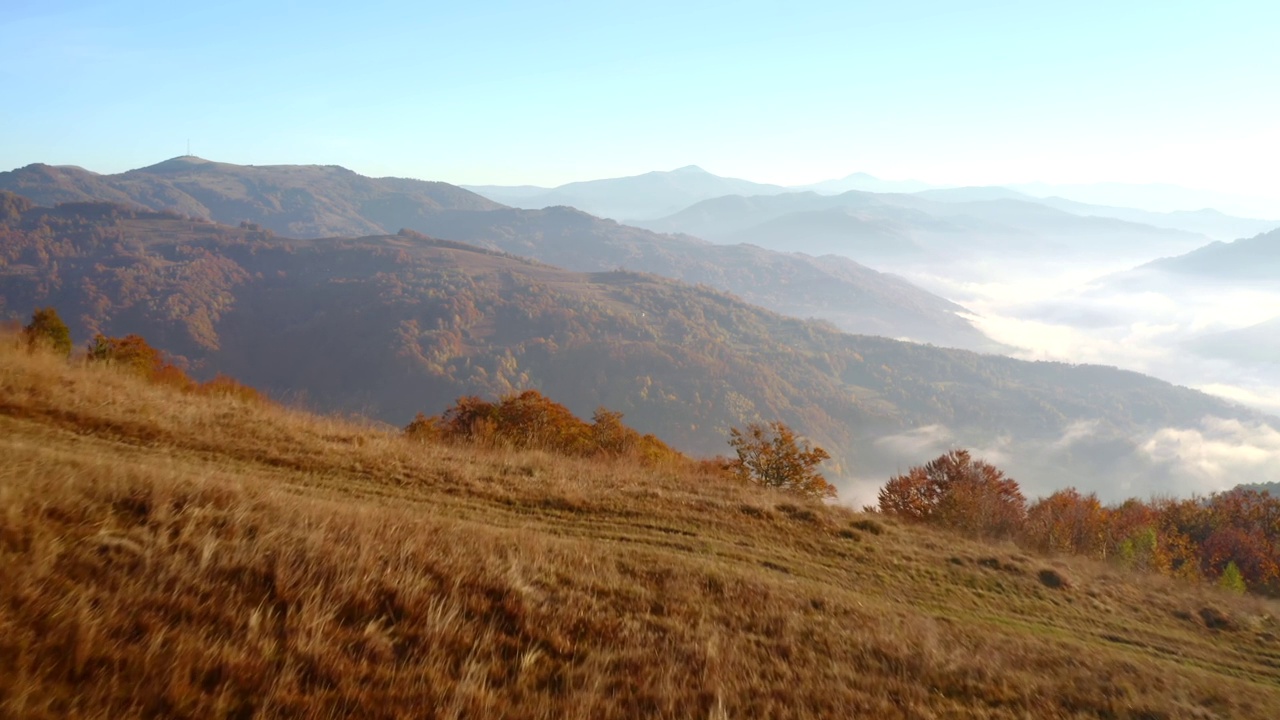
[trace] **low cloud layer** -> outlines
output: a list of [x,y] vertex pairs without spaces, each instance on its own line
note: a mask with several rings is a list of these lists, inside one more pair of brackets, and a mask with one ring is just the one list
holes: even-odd
[[1028,278],[1011,265],[1008,280],[977,283],[952,281],[934,274],[912,277],[973,310],[972,322],[994,340],[1015,349],[1012,354],[1022,359],[1110,365],[1148,374],[1173,383],[1199,389],[1280,417],[1280,362],[1261,363],[1222,352],[1198,354],[1190,349],[1202,345],[1220,331],[1249,327],[1280,316],[1280,280],[1268,286],[1201,283],[1152,271],[1111,274],[1088,279],[1089,267],[1037,268],[1046,275]]
[[861,478],[847,482],[856,502],[874,501],[876,489],[891,475],[927,461],[952,448],[963,447],[1007,471],[1032,499],[1071,485],[1111,502],[1162,495],[1208,494],[1244,483],[1280,481],[1280,362],[1263,362],[1230,354],[1226,346],[1213,345],[1214,353],[1196,353],[1220,331],[1249,327],[1280,316],[1280,281],[1248,284],[1205,281],[1153,270],[1131,270],[1151,258],[1118,258],[1103,264],[985,261],[974,267],[946,265],[886,268],[971,309],[974,324],[1021,359],[1109,365],[1147,374],[1175,384],[1197,389],[1275,416],[1274,420],[1250,424],[1207,417],[1195,427],[1169,427],[1126,436],[1096,422],[1078,422],[1064,427],[1057,439],[1015,442],[1007,438],[966,438],[944,425],[924,426],[876,439],[857,470]]
[[1153,465],[1167,470],[1174,485],[1169,491],[1178,495],[1225,490],[1242,483],[1280,482],[1280,431],[1268,424],[1247,424],[1239,421],[1209,417],[1204,419],[1198,428],[1165,428],[1154,433],[1140,445],[1140,450]]
[[1129,498],[1204,495],[1225,490],[1241,483],[1280,482],[1280,422],[1244,422],[1207,416],[1194,427],[1169,427],[1126,436],[1096,421],[1079,421],[1064,426],[1057,438],[1015,441],[1007,436],[982,439],[967,438],[943,425],[930,425],[876,438],[867,454],[859,458],[856,477],[846,478],[839,484],[843,502],[856,506],[875,503],[878,490],[889,478],[931,460],[953,448],[967,448],[975,458],[991,462],[1017,481],[1031,501],[1068,486],[1096,494],[1106,502],[1117,503]]

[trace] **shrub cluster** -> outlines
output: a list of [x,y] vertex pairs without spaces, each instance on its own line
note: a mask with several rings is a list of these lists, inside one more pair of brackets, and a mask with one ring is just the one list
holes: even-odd
[[651,434],[642,434],[622,423],[623,414],[603,408],[597,409],[590,423],[581,420],[564,406],[551,400],[535,389],[504,396],[494,403],[472,395],[462,397],[438,416],[428,417],[421,413],[404,429],[407,436],[425,440],[432,439],[528,449],[539,449],[566,455],[585,457],[632,457],[649,464],[670,460],[688,461],[685,457]]
[[1130,500],[1106,507],[1096,497],[1068,487],[1028,505],[1016,482],[988,463],[972,459],[968,451],[956,450],[889,480],[879,494],[878,511],[958,530],[968,535],[1011,539],[1043,552],[1086,555],[1137,569],[1186,578],[1212,580],[1231,591],[1251,590],[1272,595],[1280,595],[1280,499],[1259,490],[1241,487],[1206,497],[1183,499]]
[[813,498],[823,499],[836,497],[836,490],[815,468],[831,456],[821,447],[813,447],[798,438],[793,430],[781,422],[773,421],[766,426],[758,423],[749,424],[746,430],[732,428],[729,443],[738,456],[725,464],[726,469],[739,479]]
[[[98,333],[85,349],[84,360],[91,363],[101,363],[123,368],[154,383],[175,387],[184,392],[201,395],[235,397],[248,402],[264,403],[268,400],[262,393],[227,376],[219,374],[209,381],[200,382],[190,377],[163,352],[149,344],[142,336],[135,334],[113,337]],[[62,357],[70,357],[73,347],[70,330],[52,306],[35,310],[31,322],[21,328],[21,340],[29,349],[44,348]]]

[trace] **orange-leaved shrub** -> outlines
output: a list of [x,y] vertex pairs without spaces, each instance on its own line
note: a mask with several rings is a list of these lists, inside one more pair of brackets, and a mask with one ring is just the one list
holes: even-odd
[[163,352],[152,346],[142,337],[136,334],[129,334],[122,337],[110,337],[99,333],[89,345],[86,356],[89,361],[108,363],[135,373],[149,380],[186,388],[194,383],[182,370],[171,363]]
[[581,420],[566,407],[551,400],[536,389],[505,395],[495,402],[472,396],[461,397],[439,416],[429,417],[420,413],[403,429],[406,436],[422,440],[439,440],[542,450],[579,457],[634,457],[648,464],[667,460],[686,460],[682,455],[651,434],[642,434],[622,423],[623,414],[603,408],[596,409],[591,424]]
[[835,498],[836,490],[815,468],[831,456],[823,449],[800,440],[792,429],[779,420],[765,425],[751,422],[745,431],[732,427],[729,443],[736,452],[737,458],[729,461],[729,471],[742,480],[813,498]]
[[1264,491],[1243,487],[1205,497],[1144,501],[1133,498],[1105,507],[1094,494],[1085,495],[1073,488],[1062,489],[1027,505],[1017,483],[983,460],[973,460],[968,451],[956,450],[889,480],[880,492],[878,511],[915,521],[931,523],[977,536],[1015,539],[1026,547],[1047,553],[1077,554],[1117,563],[1131,569],[1193,580],[1212,580],[1233,590],[1242,589],[1280,596],[1280,500]]
[[905,474],[892,478],[879,493],[879,504],[881,511],[917,521],[927,521],[956,529],[973,536],[1004,538],[1013,536],[1021,530],[1026,512],[1026,501],[1017,483],[994,466],[982,460],[974,460],[967,450],[953,450],[922,466],[913,467]]

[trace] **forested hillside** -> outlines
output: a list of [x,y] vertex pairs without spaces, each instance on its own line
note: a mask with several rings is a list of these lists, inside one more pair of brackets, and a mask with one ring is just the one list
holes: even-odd
[[1101,483],[1171,483],[1175,466],[1142,450],[1160,429],[1196,427],[1207,416],[1259,423],[1262,417],[1206,395],[1132,373],[1097,367],[1027,362],[842,333],[828,326],[777,316],[712,290],[632,272],[576,273],[481,249],[409,233],[356,239],[289,240],[247,227],[235,228],[102,204],[43,209],[10,197],[0,249],[1,312],[21,320],[37,306],[57,306],[81,342],[97,331],[116,336],[136,331],[187,362],[197,376],[226,372],[274,395],[325,409],[360,412],[401,425],[418,411],[435,412],[463,393],[494,394],[536,387],[584,417],[600,404],[624,412],[630,423],[692,453],[722,453],[728,427],[756,420],[784,420],[833,451],[837,476],[883,478],[893,469],[958,442],[996,454],[1033,489],[1087,477]]
[[115,367],[29,351],[0,331],[0,608],[0,714],[11,718],[172,717],[764,717],[1205,717],[1274,718],[1280,703],[1273,643],[1280,628],[1271,602],[1070,557],[1046,557],[697,472],[694,468],[435,442],[233,396],[188,394]]
[[1000,348],[957,314],[965,309],[915,286],[900,277],[880,273],[845,258],[798,255],[745,246],[721,247],[687,237],[662,235],[596,218],[565,206],[533,211],[506,208],[460,188],[445,184],[391,178],[369,179],[342,168],[321,166],[240,166],[185,157],[116,175],[99,175],[82,169],[36,165],[0,173],[0,191],[12,191],[48,207],[60,202],[107,201],[237,225],[245,221],[284,236],[302,238],[391,234],[406,228],[440,237],[483,245],[579,271],[625,269],[653,273],[693,283],[705,283],[786,315],[828,319],[847,331],[890,336],[952,347],[987,350]]

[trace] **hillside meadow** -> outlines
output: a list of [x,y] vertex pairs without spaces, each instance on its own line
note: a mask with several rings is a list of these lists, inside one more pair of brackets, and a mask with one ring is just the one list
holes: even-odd
[[[535,388],[583,417],[601,405],[625,413],[629,424],[691,454],[723,453],[731,427],[780,419],[831,452],[830,478],[849,495],[866,491],[891,473],[957,445],[1000,455],[1000,465],[1034,494],[1073,484],[1111,500],[1158,491],[1188,495],[1230,474],[1214,465],[1212,477],[1149,450],[1165,431],[1204,433],[1206,418],[1241,423],[1240,451],[1266,454],[1273,418],[1206,394],[1112,367],[1032,362],[840,332],[830,325],[777,315],[713,289],[630,271],[574,272],[491,250],[408,232],[392,236],[299,240],[277,237],[248,223],[237,228],[96,202],[42,208],[12,195],[0,196],[0,317],[24,321],[35,308],[52,306],[66,319],[76,343],[103,335],[140,334],[200,380],[225,373],[267,393],[325,412],[355,412],[401,426],[420,412],[435,413],[462,395],[496,396]],[[1260,462],[1249,469],[1251,481],[1275,480],[1276,467]]]
[[240,395],[197,395],[142,381],[117,369],[27,352],[10,336],[0,340],[0,636],[0,716],[25,718],[208,717],[670,718],[791,717],[1275,717],[1280,710],[1280,631],[1274,602],[1072,559],[1031,556],[1010,545],[991,545],[725,480],[678,461],[646,468],[630,463],[407,440],[399,430],[357,420],[310,415]]

